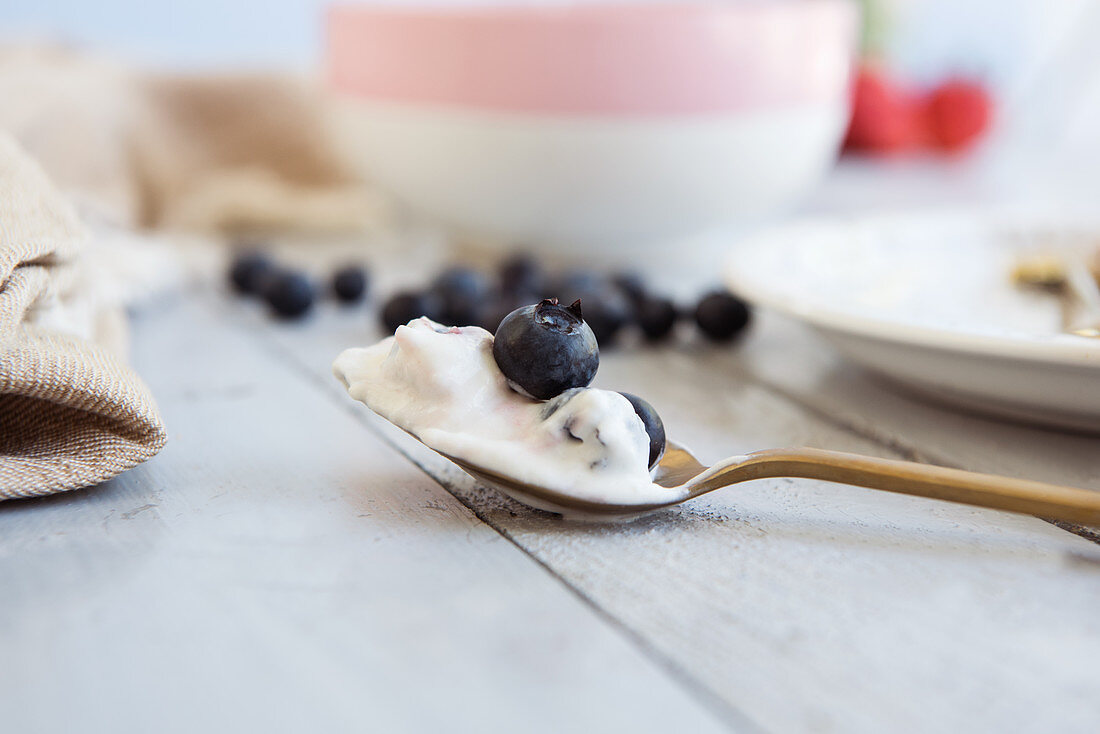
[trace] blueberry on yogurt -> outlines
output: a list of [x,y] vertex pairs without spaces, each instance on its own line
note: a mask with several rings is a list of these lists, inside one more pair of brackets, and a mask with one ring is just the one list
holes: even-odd
[[620,394],[628,400],[638,416],[642,421],[650,441],[649,450],[649,468],[651,469],[657,464],[664,453],[666,446],[666,436],[663,422],[651,404],[639,397],[630,393],[620,392]]
[[535,399],[548,400],[571,388],[586,387],[592,382],[599,365],[599,352],[596,337],[582,316],[580,300],[567,307],[560,305],[556,299],[545,299],[539,303],[514,310],[502,321],[497,329],[493,345],[493,355],[499,368],[514,389]]

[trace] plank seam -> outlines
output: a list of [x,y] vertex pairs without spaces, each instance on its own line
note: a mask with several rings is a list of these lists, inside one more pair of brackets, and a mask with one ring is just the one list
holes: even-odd
[[[428,466],[374,426],[355,405],[348,402],[334,382],[324,381],[291,351],[269,337],[264,329],[247,329],[245,325],[234,322],[234,327],[246,333],[260,344],[261,348],[278,357],[325,396],[351,415],[374,435],[409,460],[475,516],[546,572],[607,624],[658,666],[672,680],[734,732],[766,732],[763,728],[685,669],[654,646],[640,634],[608,611],[523,545],[504,528],[434,474]],[[476,485],[471,477],[470,484]]]

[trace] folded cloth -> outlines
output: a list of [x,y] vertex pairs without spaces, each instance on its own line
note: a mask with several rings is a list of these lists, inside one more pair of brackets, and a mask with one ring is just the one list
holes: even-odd
[[149,389],[105,340],[118,329],[117,305],[106,308],[83,286],[81,257],[86,233],[69,202],[55,189],[37,164],[30,159],[8,135],[0,132],[0,499],[41,495],[97,484],[153,456],[164,445],[166,434]]
[[256,73],[222,74],[148,74],[138,76],[133,89],[143,111],[131,120],[130,157],[141,200],[141,225],[148,228],[233,233],[260,231],[358,231],[373,223],[382,211],[376,193],[357,181],[338,142],[331,101],[317,84],[288,75]]
[[387,198],[360,180],[350,166],[335,103],[316,80],[279,73],[155,73],[132,69],[96,53],[58,44],[0,42],[0,99],[19,101],[0,106],[0,128],[13,134],[65,194],[102,219],[123,226],[218,235],[259,236],[274,232],[359,233],[385,224],[389,209]]
[[141,114],[142,102],[136,92],[136,73],[108,58],[60,44],[36,42],[16,42],[0,41],[0,98],[10,102],[0,106],[0,129],[10,132],[32,158],[46,171],[54,185],[86,210],[95,210],[111,221],[126,225],[137,220],[142,194],[131,173],[130,147],[132,121]]

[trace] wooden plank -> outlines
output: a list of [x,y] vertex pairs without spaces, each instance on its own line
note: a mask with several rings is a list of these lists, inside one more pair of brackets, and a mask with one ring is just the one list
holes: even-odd
[[80,494],[0,504],[0,705],[4,731],[513,731],[563,731],[571,728],[712,731],[744,730],[727,710],[716,713],[631,639],[384,443],[365,430],[360,420],[233,322],[241,312],[224,304],[181,303],[139,319],[134,340],[137,367],[146,375],[162,406],[172,438],[160,457],[115,481]]
[[[1090,671],[1100,655],[1100,552],[1093,544],[1036,519],[810,481],[767,480],[709,495],[686,506],[624,526],[580,526],[518,506],[481,487],[398,431],[379,430],[491,524],[561,576],[590,602],[635,634],[654,655],[668,660],[705,690],[770,731],[1093,730],[1100,688]],[[810,410],[761,378],[761,351],[768,349],[792,377],[813,386],[812,367],[798,371],[804,354],[787,341],[774,341],[766,322],[742,349],[724,349],[692,344],[669,350],[628,349],[605,355],[596,384],[643,394],[661,411],[670,433],[710,459],[768,446],[809,445],[894,457],[902,454],[869,430],[860,435],[822,411]],[[256,321],[256,338],[267,338],[331,388],[331,399],[348,401],[328,375],[330,359],[343,347],[370,342],[379,335],[360,315],[325,312],[309,327],[270,328]],[[1057,480],[1061,477],[1040,468],[1036,478]],[[946,428],[944,442],[963,439]]]

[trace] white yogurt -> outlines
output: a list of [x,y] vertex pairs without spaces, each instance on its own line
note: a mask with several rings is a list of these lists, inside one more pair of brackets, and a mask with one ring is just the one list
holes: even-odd
[[535,401],[510,389],[492,354],[493,335],[480,327],[446,327],[422,317],[398,328],[394,335],[370,347],[347,349],[335,360],[334,375],[345,384],[350,395],[387,420],[409,432],[436,451],[497,474],[587,500],[625,504],[647,504],[677,499],[681,493],[653,484],[648,468],[649,440],[643,424],[628,401],[619,393],[589,388],[571,390],[548,402]]

